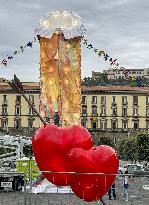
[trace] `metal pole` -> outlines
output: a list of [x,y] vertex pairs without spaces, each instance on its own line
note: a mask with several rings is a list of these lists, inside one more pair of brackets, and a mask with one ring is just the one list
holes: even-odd
[[32,190],[32,158],[30,156],[30,194]]
[[26,193],[27,195],[26,188],[26,172],[24,172],[24,205],[26,205]]
[[34,111],[43,123],[45,125],[47,125],[47,121],[46,123],[45,121],[42,117],[38,112],[36,109],[28,99],[19,87],[13,79],[12,82],[15,86],[18,91],[24,98]]

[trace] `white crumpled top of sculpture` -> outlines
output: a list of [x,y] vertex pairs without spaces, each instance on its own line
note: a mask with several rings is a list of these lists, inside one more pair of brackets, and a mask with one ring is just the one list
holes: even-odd
[[76,13],[68,11],[53,11],[55,12],[51,12],[46,16],[45,16],[39,20],[39,23],[35,31],[36,35],[39,35],[43,37],[50,38],[54,32],[63,32],[66,39],[68,39],[79,36],[82,36],[85,31],[81,17],[76,14]]

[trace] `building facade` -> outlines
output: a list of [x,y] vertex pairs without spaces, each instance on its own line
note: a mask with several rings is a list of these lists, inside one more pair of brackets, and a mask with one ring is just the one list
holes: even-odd
[[101,134],[105,132],[108,136],[108,133],[114,133],[111,135],[119,137],[121,132],[123,134],[120,136],[127,136],[131,133],[136,132],[149,131],[149,88],[142,87],[144,88],[125,86],[127,87],[121,86],[82,86],[82,114],[81,119],[82,125],[92,131],[95,131]]
[[[82,111],[81,122],[82,126],[86,127],[90,131],[101,135],[104,133],[109,134],[113,133],[113,136],[119,136],[121,132],[125,136],[135,131],[137,132],[144,131],[148,132],[149,128],[149,87],[143,87],[117,86],[82,86],[82,98],[81,107]],[[12,132],[23,132],[25,136],[28,133],[32,133],[39,128],[40,124],[40,120],[22,96],[14,91],[12,89],[7,82],[0,82],[0,127],[1,131]],[[24,93],[30,101],[38,111],[40,110],[39,106],[40,102],[40,92],[39,83],[23,83]]]
[[[7,81],[3,82],[0,82],[0,122],[1,126],[0,127],[1,131],[5,131],[11,133],[20,132],[24,134],[27,133],[33,132],[39,127],[40,123],[39,119],[36,115],[33,110],[28,104],[22,96],[14,91],[9,85]],[[40,93],[39,87],[39,83],[23,83],[24,91],[24,93],[26,96],[38,111],[39,111]]]
[[[106,74],[107,78],[112,80],[119,79],[126,79],[126,74],[127,76],[127,78],[133,77],[136,78],[143,78],[141,77],[149,78],[149,68],[141,69],[126,69],[122,67],[119,69],[113,69],[111,68],[107,70],[103,70],[103,74]],[[99,78],[101,74],[100,72],[96,72],[92,71],[92,79],[99,79]]]

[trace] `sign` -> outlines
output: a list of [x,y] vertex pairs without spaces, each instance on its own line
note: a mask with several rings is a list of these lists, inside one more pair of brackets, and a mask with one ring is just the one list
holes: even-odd
[[12,188],[12,182],[1,182],[1,187],[6,188]]

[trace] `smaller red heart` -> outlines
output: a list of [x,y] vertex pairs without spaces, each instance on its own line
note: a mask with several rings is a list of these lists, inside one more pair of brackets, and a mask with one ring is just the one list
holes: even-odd
[[[108,146],[104,145],[99,146],[91,148],[90,150],[85,150],[81,148],[73,148],[68,154],[68,163],[71,170],[71,171],[83,173],[103,173],[103,175],[91,174],[72,174],[70,177],[70,185],[74,193],[80,198],[84,200],[89,202],[91,201],[95,201],[102,198],[107,192],[111,186],[115,179],[116,175],[118,171],[119,162],[118,157],[116,151],[112,148]],[[109,174],[115,174],[113,175],[107,175]]]
[[[70,127],[61,128],[55,125],[46,125],[46,126],[39,128],[35,134],[32,141],[33,150],[36,161],[40,170],[42,171],[65,172],[69,171],[66,160],[68,152],[73,148],[76,147],[80,147],[84,149],[89,149],[93,146],[93,142],[89,133],[85,128],[77,125],[74,125]],[[52,174],[44,173],[45,177],[51,182],[57,185],[69,185],[69,174]]]

